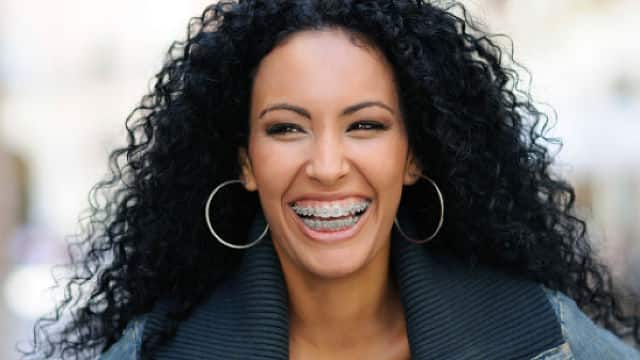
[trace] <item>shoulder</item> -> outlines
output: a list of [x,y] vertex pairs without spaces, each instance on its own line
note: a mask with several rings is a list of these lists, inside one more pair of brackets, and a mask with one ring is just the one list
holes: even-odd
[[598,326],[585,314],[581,311],[573,300],[559,291],[552,290],[545,288],[546,295],[561,325],[563,335],[575,359],[640,359],[640,353],[625,343],[613,334],[605,329]]
[[97,359],[101,360],[136,360],[140,358],[140,349],[142,342],[143,329],[146,321],[146,316],[143,315],[135,318],[129,322],[120,339],[115,343],[104,353]]

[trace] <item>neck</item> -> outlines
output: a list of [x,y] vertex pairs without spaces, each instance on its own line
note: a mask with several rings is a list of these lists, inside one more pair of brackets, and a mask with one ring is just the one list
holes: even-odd
[[378,253],[372,261],[355,273],[340,278],[323,278],[301,271],[290,264],[283,263],[283,271],[289,295],[289,321],[291,342],[299,342],[327,352],[333,351],[340,352],[347,348],[367,347],[371,341],[378,342],[382,339],[389,339],[390,335],[402,333],[405,327],[403,310],[397,290],[390,276],[389,265],[389,247],[387,246]]

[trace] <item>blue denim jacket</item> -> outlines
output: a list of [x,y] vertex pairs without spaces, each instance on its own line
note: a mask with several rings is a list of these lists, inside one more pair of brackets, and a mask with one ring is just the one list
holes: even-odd
[[[576,306],[575,302],[562,293],[545,289],[548,298],[560,323],[565,343],[557,347],[544,352],[532,358],[538,360],[558,360],[609,359],[613,360],[618,359],[631,360],[640,359],[640,353],[606,330],[596,325]],[[121,339],[98,359],[104,360],[136,360],[140,358],[140,349],[145,321],[144,316],[133,320],[126,329]]]
[[[575,302],[560,292],[546,289],[537,284],[510,277],[487,268],[464,269],[455,259],[432,254],[427,250],[404,241],[392,241],[391,262],[407,319],[407,334],[413,360],[431,359],[522,358],[555,360],[566,359],[640,359],[640,353],[609,332],[597,326],[576,306]],[[177,335],[167,347],[160,350],[157,355],[163,359],[183,358],[286,359],[288,352],[288,315],[287,292],[277,256],[270,241],[265,241],[246,251],[240,267],[211,294],[181,325]],[[102,360],[139,359],[143,333],[150,333],[162,328],[163,317],[168,308],[166,303],[159,302],[152,312],[131,321],[120,340],[101,356]]]
[[565,343],[558,347],[541,354],[533,359],[547,359],[551,360],[570,359],[627,359],[631,360],[640,359],[640,353],[630,346],[624,343],[617,337],[608,331],[596,325],[580,310],[572,299],[559,292],[545,289],[548,298],[560,323]]

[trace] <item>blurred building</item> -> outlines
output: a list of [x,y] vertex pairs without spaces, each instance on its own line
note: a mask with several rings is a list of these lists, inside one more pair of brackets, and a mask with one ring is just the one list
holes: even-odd
[[[561,1],[541,0],[525,2],[506,0],[486,0],[482,1],[464,1],[491,32],[508,34],[513,40],[516,60],[530,70],[532,78],[530,85],[535,100],[550,107],[544,106],[552,116],[556,110],[557,122],[549,135],[561,138],[564,144],[557,158],[556,171],[569,178],[577,193],[577,205],[581,214],[587,218],[592,240],[615,275],[628,286],[640,291],[640,152],[640,121],[640,47],[634,38],[640,29],[640,4],[635,0],[571,0]],[[509,42],[502,38],[503,45],[510,46]],[[531,79],[524,73],[524,80]]]

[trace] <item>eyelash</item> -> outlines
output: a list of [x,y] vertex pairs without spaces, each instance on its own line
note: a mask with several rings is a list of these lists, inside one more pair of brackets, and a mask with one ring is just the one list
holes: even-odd
[[[267,135],[276,135],[280,134],[300,132],[305,132],[299,126],[295,124],[286,123],[282,123],[271,126],[267,129]],[[381,123],[373,121],[358,121],[351,124],[348,130],[374,130],[372,131],[381,130],[386,130],[387,126]]]
[[[279,123],[281,124],[276,124],[269,127],[266,131],[268,135],[275,135],[287,133],[299,132],[303,132],[301,128],[298,125],[286,123]],[[291,130],[296,130],[294,131],[289,131]]]
[[[349,129],[358,130],[386,130],[387,126],[386,125],[379,122],[373,121],[360,121],[352,123]],[[361,126],[359,125],[365,126],[362,128],[357,128],[353,129],[355,125],[356,126]]]

